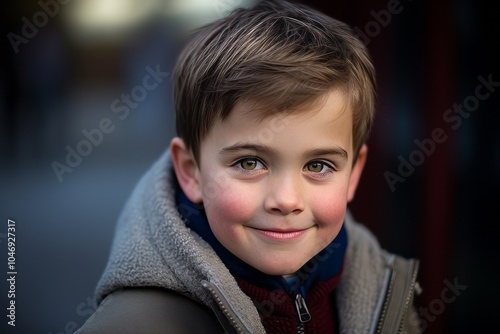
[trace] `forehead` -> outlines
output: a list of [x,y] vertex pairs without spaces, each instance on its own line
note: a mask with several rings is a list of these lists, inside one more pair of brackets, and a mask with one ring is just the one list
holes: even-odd
[[248,120],[265,121],[269,119],[283,118],[287,116],[293,116],[299,119],[302,117],[306,118],[315,116],[315,114],[327,108],[333,118],[337,115],[340,116],[340,112],[351,112],[349,104],[349,98],[346,93],[339,89],[331,89],[323,94],[313,98],[304,101],[299,105],[289,107],[285,109],[279,109],[274,106],[272,100],[265,102],[246,99],[239,101],[231,111],[228,118],[237,118],[241,120]]
[[285,148],[290,150],[315,146],[324,146],[333,145],[342,147],[347,151],[352,151],[352,111],[345,94],[338,90],[332,90],[315,100],[293,110],[277,111],[254,102],[245,101],[237,104],[226,119],[216,121],[204,143],[211,143],[214,149],[237,143],[246,143],[279,147],[280,151]]

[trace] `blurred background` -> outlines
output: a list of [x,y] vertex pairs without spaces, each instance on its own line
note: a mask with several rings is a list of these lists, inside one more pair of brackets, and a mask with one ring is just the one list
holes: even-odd
[[[45,0],[2,3],[3,29],[2,67],[0,75],[0,267],[6,269],[1,284],[1,333],[73,333],[93,313],[93,290],[106,264],[117,217],[139,178],[166,149],[175,131],[170,76],[176,58],[191,29],[227,15],[231,9],[255,3],[247,0]],[[350,205],[355,217],[370,228],[387,250],[421,260],[420,283],[424,291],[417,299],[424,333],[467,333],[492,331],[500,297],[493,269],[498,260],[500,163],[499,108],[500,83],[498,23],[500,16],[488,0],[401,1],[314,1],[301,1],[351,25],[370,50],[378,75],[378,100],[375,127],[369,141],[369,159],[355,200]],[[7,219],[16,222],[16,327],[7,326],[5,312],[7,305]]]

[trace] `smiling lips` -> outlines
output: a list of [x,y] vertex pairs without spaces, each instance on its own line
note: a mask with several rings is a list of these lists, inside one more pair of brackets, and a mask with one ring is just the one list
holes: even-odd
[[305,233],[307,229],[299,230],[280,231],[274,230],[272,230],[254,229],[266,237],[270,239],[277,240],[288,240],[297,238],[301,236]]

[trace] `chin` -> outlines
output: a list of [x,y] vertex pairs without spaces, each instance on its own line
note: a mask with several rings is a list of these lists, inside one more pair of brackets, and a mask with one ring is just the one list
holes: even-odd
[[264,266],[264,268],[262,265],[255,267],[255,268],[264,273],[269,275],[278,276],[284,276],[293,275],[304,265],[302,264],[292,264],[284,266],[281,262],[279,265],[273,264],[269,264],[268,266]]

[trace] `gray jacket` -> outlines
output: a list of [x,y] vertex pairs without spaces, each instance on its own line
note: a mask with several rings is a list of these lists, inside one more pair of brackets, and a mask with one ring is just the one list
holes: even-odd
[[[241,290],[233,277],[211,247],[195,233],[188,228],[179,216],[175,199],[175,178],[172,168],[170,156],[168,150],[142,178],[127,203],[119,219],[108,264],[97,286],[96,300],[99,305],[98,309],[76,333],[265,333],[256,308],[253,303]],[[408,333],[419,332],[411,326],[419,322],[413,309],[413,299],[419,261],[390,254],[381,249],[374,236],[348,213],[345,222],[349,240],[342,277],[336,289],[336,299],[340,333]]]

